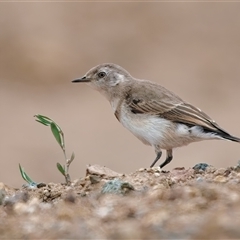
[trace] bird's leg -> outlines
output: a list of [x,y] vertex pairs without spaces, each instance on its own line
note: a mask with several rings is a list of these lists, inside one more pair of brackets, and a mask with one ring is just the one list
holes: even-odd
[[160,150],[157,152],[156,150],[157,155],[155,159],[151,165],[150,168],[152,168],[160,158],[162,154],[162,151]]
[[168,164],[169,163],[170,163],[173,158],[172,151],[172,149],[165,151],[167,152],[167,156],[165,161],[160,165],[160,168],[162,168]]

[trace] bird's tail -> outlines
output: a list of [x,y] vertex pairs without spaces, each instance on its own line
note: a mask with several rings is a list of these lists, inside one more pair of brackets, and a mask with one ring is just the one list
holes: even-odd
[[230,140],[235,142],[239,142],[240,144],[240,138],[232,136],[233,135],[228,134],[224,134],[221,136],[225,139]]
[[218,131],[215,131],[215,134],[219,136],[224,139],[240,143],[240,138],[233,136],[227,132],[215,123],[212,123],[212,124],[216,129]]

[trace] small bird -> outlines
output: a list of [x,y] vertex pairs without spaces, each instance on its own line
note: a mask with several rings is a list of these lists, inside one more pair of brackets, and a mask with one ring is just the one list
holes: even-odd
[[236,142],[240,142],[240,138],[235,137],[231,135],[223,129],[212,119],[198,108],[186,102],[172,92],[158,84],[147,80],[137,79],[133,77],[123,68],[115,64],[107,63],[93,67],[82,77],[71,82],[84,82],[104,95],[110,103],[115,115],[119,122],[145,144],[155,147],[156,157],[150,167],[153,167],[160,158],[162,154],[162,149],[166,150],[166,160],[159,166],[162,168],[173,160],[173,149],[179,147],[187,145],[190,143],[210,139],[221,139],[230,140]]

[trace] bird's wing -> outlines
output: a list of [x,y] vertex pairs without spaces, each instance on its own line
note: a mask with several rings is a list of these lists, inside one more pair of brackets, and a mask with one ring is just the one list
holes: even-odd
[[169,91],[165,89],[159,92],[159,95],[152,97],[151,96],[152,91],[148,91],[147,92],[145,88],[144,94],[133,94],[128,98],[127,103],[133,113],[138,114],[150,114],[158,116],[177,123],[181,123],[192,126],[197,125],[214,132],[218,131],[226,133],[224,130],[219,127],[217,123],[213,120],[206,114],[199,109],[185,102],[175,95]]

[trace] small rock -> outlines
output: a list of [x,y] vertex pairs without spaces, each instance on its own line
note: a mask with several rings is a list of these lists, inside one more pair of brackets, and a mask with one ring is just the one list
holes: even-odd
[[221,168],[217,169],[214,173],[214,176],[220,175],[224,175],[224,174],[226,170],[225,168]]
[[205,180],[201,177],[199,177],[195,180],[198,182],[203,182]]
[[206,170],[206,173],[214,173],[216,170],[216,168],[210,165],[209,165]]
[[74,187],[78,186],[79,187],[83,187],[86,183],[87,182],[83,179],[78,179],[74,180],[72,184]]
[[152,168],[154,172],[159,172],[159,173],[163,171],[159,166],[155,167]]
[[153,172],[153,169],[151,168],[146,168],[146,171],[149,172]]
[[238,178],[240,178],[240,173],[237,173],[236,176]]
[[76,202],[76,198],[74,194],[72,193],[68,193],[64,199],[65,202],[70,203],[75,203]]
[[234,169],[236,172],[240,172],[240,165],[238,163],[238,165],[234,167]]
[[130,191],[134,190],[134,188],[130,183],[121,181],[121,180],[117,178],[112,180],[111,180],[107,182],[103,185],[101,193],[106,193],[121,194],[125,194]]
[[37,184],[35,183],[29,183],[27,184],[28,183],[22,185],[23,189],[29,189],[27,190],[37,189]]
[[225,178],[226,177],[230,175],[229,174],[231,173],[231,170],[230,169],[226,169],[224,173]]
[[6,194],[5,185],[2,183],[0,183],[0,205],[2,205],[4,201]]
[[46,184],[44,183],[37,183],[37,188],[41,188],[46,186]]
[[237,175],[238,174],[234,171],[230,171],[232,172],[228,175],[232,178],[235,178]]
[[91,184],[95,184],[100,182],[101,180],[101,178],[99,176],[95,175],[90,175],[89,177]]
[[205,163],[200,163],[196,164],[193,168],[194,170],[199,172],[200,170],[204,171],[208,168],[206,167],[209,167],[209,165]]
[[227,178],[223,176],[219,175],[215,177],[214,180],[216,182],[224,183],[227,182]]
[[177,167],[172,170],[174,170],[178,171],[185,170],[185,167]]
[[0,189],[0,205],[2,205],[4,201],[6,195],[6,191],[4,189]]
[[94,175],[103,176],[109,178],[117,177],[121,177],[122,174],[116,172],[104,166],[94,165],[88,165],[86,170],[86,174],[87,176],[90,175]]

